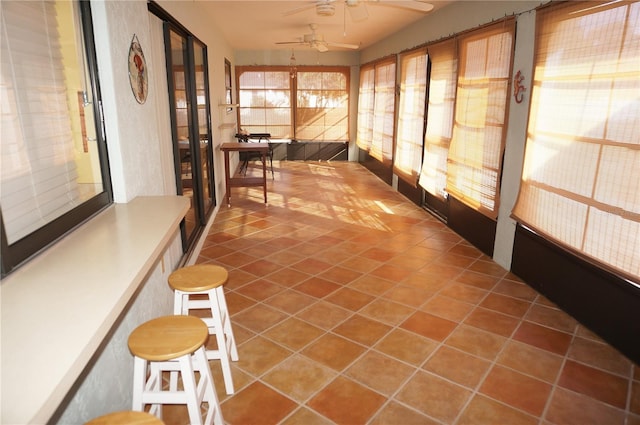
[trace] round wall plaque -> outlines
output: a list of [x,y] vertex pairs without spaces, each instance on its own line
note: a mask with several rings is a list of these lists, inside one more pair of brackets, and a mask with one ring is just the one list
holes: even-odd
[[146,100],[148,92],[148,83],[146,61],[141,47],[136,35],[134,34],[130,47],[128,61],[130,83],[133,94],[138,103],[143,104]]

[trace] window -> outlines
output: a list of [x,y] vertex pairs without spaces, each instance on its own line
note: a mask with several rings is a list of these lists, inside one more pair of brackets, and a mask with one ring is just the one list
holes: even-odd
[[453,130],[453,117],[455,101],[457,70],[456,39],[452,39],[429,46],[428,51],[431,63],[429,87],[428,114],[424,146],[423,163],[419,183],[428,193],[441,200],[446,200],[447,160],[448,152]]
[[247,69],[237,66],[236,71],[239,90],[239,99],[240,125],[243,130],[252,133],[270,133],[273,138],[293,138],[292,125],[291,102],[292,94],[290,84],[291,80],[288,69]]
[[1,165],[2,273],[7,273],[24,261],[109,204],[112,199],[106,156],[106,146],[101,129],[99,88],[97,82],[89,2],[49,1],[4,1],[0,3],[2,23],[0,89],[3,102],[1,121]]
[[[233,104],[232,93],[232,81],[231,64],[229,60],[225,59],[224,61],[225,77],[225,104],[229,105]],[[226,112],[230,112],[234,109],[232,107],[228,107]]]
[[296,92],[295,139],[310,141],[349,141],[348,110],[348,74],[334,71],[298,71],[295,79],[297,83]]
[[349,69],[342,67],[338,68],[328,67],[302,67],[298,66],[296,72],[292,74],[290,69],[285,67],[237,67],[236,71],[239,91],[239,116],[241,129],[251,133],[270,133],[273,138],[326,142],[349,140],[348,124],[349,100]]
[[448,154],[447,175],[447,191],[465,204],[492,219],[497,219],[499,196],[499,184],[501,165],[504,148],[505,130],[504,126],[507,114],[509,79],[511,71],[515,20],[509,19],[480,30],[474,31],[460,38],[459,43],[459,65],[453,134]]
[[543,8],[537,12],[537,23],[534,82],[532,87],[530,116],[526,143],[525,160],[520,191],[513,213],[518,221],[584,259],[637,282],[640,276],[640,130],[640,3],[635,2],[611,2],[603,4],[588,2],[568,2]]
[[372,64],[368,66],[364,65],[360,71],[360,81],[358,101],[358,112],[357,133],[356,142],[358,147],[366,152],[370,151],[373,138],[374,98],[375,80],[375,69]]
[[374,111],[371,147],[369,154],[382,163],[391,163],[393,159],[394,131],[395,125],[395,92],[396,70],[395,57],[375,65]]
[[399,110],[395,152],[393,169],[395,174],[416,188],[422,160],[422,150],[424,134],[425,108],[427,77],[427,63],[428,59],[426,49],[422,48],[402,55],[400,62],[401,69]]

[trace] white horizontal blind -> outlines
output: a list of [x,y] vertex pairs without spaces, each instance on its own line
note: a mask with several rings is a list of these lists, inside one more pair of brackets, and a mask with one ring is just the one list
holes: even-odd
[[427,118],[422,169],[420,174],[419,183],[429,193],[441,200],[445,200],[447,173],[447,156],[452,135],[456,88],[457,66],[456,43],[455,38],[427,47],[431,64]]
[[359,93],[358,102],[358,114],[356,142],[358,147],[363,150],[369,152],[371,147],[373,136],[374,104],[375,72],[373,65],[367,66],[366,65],[361,68],[360,73]]
[[0,2],[2,10],[0,93],[2,101],[1,122],[1,175],[0,198],[8,243],[13,243],[74,208],[80,203],[73,143],[62,51],[57,27],[56,8],[53,2],[35,1],[4,1]]
[[537,13],[537,26],[534,80],[524,167],[519,195],[513,214],[517,220],[589,261],[640,282],[640,31],[640,2],[612,2],[604,4],[589,2],[567,2],[541,9]]
[[396,136],[396,144],[393,169],[395,174],[411,185],[416,187],[422,161],[422,157],[424,130],[424,119],[427,77],[427,56],[426,47],[406,53],[401,56],[400,63],[401,72],[398,122]]
[[395,92],[396,70],[395,58],[389,60],[383,61],[375,65],[375,87],[373,137],[370,151],[370,155],[379,161],[385,163],[391,163],[393,159],[394,125],[395,119]]
[[492,219],[497,219],[499,196],[498,189],[505,133],[504,128],[507,107],[509,82],[513,50],[514,19],[507,20],[470,33],[459,39],[459,66],[453,135],[449,150],[447,169],[447,191],[465,204]]

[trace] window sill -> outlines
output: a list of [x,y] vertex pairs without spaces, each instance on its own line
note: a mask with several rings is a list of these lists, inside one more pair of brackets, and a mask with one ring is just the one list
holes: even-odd
[[162,256],[189,207],[189,199],[176,196],[166,197],[139,197],[126,204],[114,204],[49,249],[10,275],[2,282],[1,317],[2,350],[1,355],[2,385],[1,423],[46,423],[99,347],[105,337],[153,267]]

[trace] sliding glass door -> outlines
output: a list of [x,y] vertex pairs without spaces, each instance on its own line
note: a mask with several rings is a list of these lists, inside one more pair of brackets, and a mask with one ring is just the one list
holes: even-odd
[[174,150],[177,190],[179,194],[191,198],[191,206],[182,225],[183,243],[185,250],[192,245],[206,223],[207,218],[215,205],[214,180],[212,163],[211,133],[206,46],[165,22],[165,41],[172,130]]

